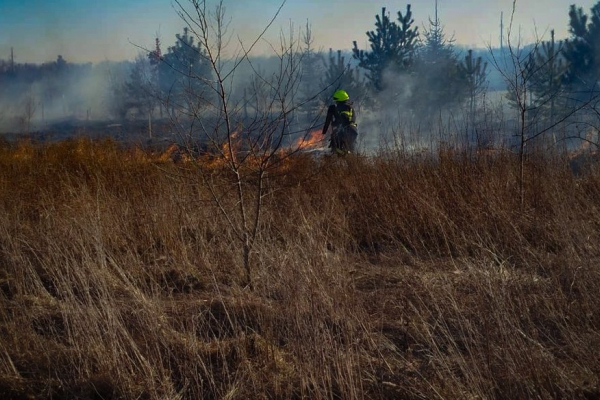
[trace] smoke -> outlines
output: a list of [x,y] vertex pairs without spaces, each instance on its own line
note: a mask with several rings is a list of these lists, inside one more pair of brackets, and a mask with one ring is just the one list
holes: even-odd
[[110,106],[114,99],[114,82],[124,82],[132,65],[128,62],[117,63],[105,62],[96,65],[88,64],[69,64],[60,58],[57,62],[38,65],[30,64],[18,64],[13,68],[4,63],[5,68],[0,70],[0,132],[26,133],[44,130],[53,124],[64,120],[83,121],[102,121],[111,120]]
[[[448,83],[424,69],[415,69],[410,73],[388,68],[382,73],[382,91],[378,92],[346,89],[354,101],[358,118],[359,148],[364,153],[373,153],[381,149],[434,150],[442,142],[456,147],[471,143],[479,146],[508,145],[516,130],[515,113],[507,104],[506,92],[497,82],[493,91],[487,91],[476,98],[472,110],[465,98],[443,106],[435,100]],[[135,62],[105,62],[97,64],[72,64],[60,59],[56,62],[38,65],[17,65],[13,71],[7,62],[0,62],[0,132],[27,133],[46,130],[61,121],[119,123],[136,118],[147,119],[147,114],[128,112],[129,106],[118,89],[131,80]],[[240,125],[264,117],[270,118],[282,109],[291,110],[285,125],[289,143],[295,142],[299,137],[322,127],[332,94],[342,83],[326,80],[328,58],[324,52],[316,52],[311,66],[314,72],[308,74],[301,43],[285,54],[269,56],[249,57],[241,62],[225,83],[229,104]],[[283,81],[287,82],[285,104],[279,104],[281,92],[275,88]],[[235,60],[222,60],[225,72],[236,65]],[[349,68],[356,68],[356,62],[346,53]],[[365,81],[365,75],[363,70],[356,78]],[[167,113],[163,118],[166,122],[172,116]],[[148,60],[145,54],[141,59]],[[156,112],[154,118],[160,118]]]
[[[128,114],[126,109],[116,111],[117,107],[128,108],[118,89],[130,80],[134,62],[125,61],[94,64],[66,64],[61,67],[58,62],[39,65],[20,65],[12,75],[6,66],[0,78],[0,132],[26,133],[47,130],[54,124],[65,121],[80,122],[124,122],[123,119],[148,118],[144,115]],[[359,146],[363,153],[375,152],[382,148],[399,147],[407,149],[430,148],[440,141],[464,140],[473,121],[469,119],[463,104],[447,109],[436,109],[415,103],[415,95],[421,93],[436,93],[438,83],[418,73],[400,73],[390,68],[383,72],[383,92],[357,93],[347,87],[358,116]],[[281,56],[250,57],[242,62],[226,83],[229,100],[242,123],[268,111],[274,112],[273,105],[280,93],[273,89],[283,74],[298,74],[298,79],[292,81],[295,86],[288,91],[286,108],[292,110],[288,122],[289,141],[293,142],[300,136],[322,127],[331,96],[340,82],[328,82],[325,78],[328,58],[324,52],[316,52],[312,66],[316,73],[307,73],[302,64],[302,49],[298,47],[293,60],[282,60]],[[224,63],[225,70],[235,65],[231,59]],[[345,55],[352,68],[356,66],[350,55]],[[483,99],[478,99],[478,109],[483,108]],[[159,118],[157,111],[154,118]]]

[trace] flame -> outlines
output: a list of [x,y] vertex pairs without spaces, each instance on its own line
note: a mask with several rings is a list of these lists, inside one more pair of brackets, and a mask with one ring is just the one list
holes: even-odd
[[219,168],[228,165],[232,162],[237,162],[237,157],[239,152],[242,147],[242,142],[239,136],[240,132],[236,130],[237,131],[232,132],[229,138],[222,141],[220,145],[211,152],[208,153],[198,159],[202,163],[207,167],[212,168]]
[[[239,131],[235,131],[230,135],[229,140],[225,140],[221,146],[220,150],[222,158],[226,159],[230,159],[232,155],[235,157],[236,153],[240,150],[241,146],[241,141],[238,136],[239,136]],[[230,141],[231,143],[231,150],[230,147]]]
[[156,159],[160,162],[165,162],[172,161],[176,158],[176,153],[180,150],[178,145],[173,143],[166,149],[162,153],[157,155]]
[[[135,162],[148,163],[156,162],[161,163],[184,163],[195,162],[209,168],[222,168],[233,164],[243,163],[245,167],[252,168],[262,164],[266,157],[274,157],[274,159],[280,159],[285,158],[297,151],[309,151],[324,148],[325,139],[320,130],[315,130],[308,132],[295,140],[290,147],[282,147],[277,150],[277,154],[249,154],[249,151],[243,151],[244,148],[239,130],[232,132],[229,140],[225,140],[215,146],[212,150],[200,155],[192,156],[186,148],[174,143],[170,144],[167,148],[161,151],[154,151],[136,147],[132,149],[128,152],[128,159]],[[239,157],[243,157],[243,161],[240,161]]]
[[313,130],[307,134],[297,139],[292,146],[292,149],[305,150],[317,149],[323,147],[324,137],[320,130]]

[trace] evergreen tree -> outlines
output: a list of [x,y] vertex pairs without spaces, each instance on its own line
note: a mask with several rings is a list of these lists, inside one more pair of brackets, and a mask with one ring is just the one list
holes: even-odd
[[376,91],[381,91],[386,87],[383,77],[384,72],[389,68],[396,72],[405,71],[412,65],[418,43],[418,28],[412,28],[413,21],[410,3],[404,15],[398,11],[398,23],[391,20],[384,6],[380,15],[376,15],[375,30],[366,33],[370,43],[370,51],[359,50],[356,40],[353,44],[353,57],[359,61],[359,66],[367,71],[366,76]]
[[434,20],[429,19],[429,29],[424,31],[425,40],[425,44],[421,51],[420,57],[426,62],[431,63],[446,59],[456,60],[454,53],[453,44],[453,39],[447,40],[441,22],[438,16],[438,5],[436,0],[435,9],[435,16]]
[[562,44],[557,44],[555,40],[555,33],[553,29],[551,32],[551,40],[543,43],[541,47],[536,50],[533,56],[533,67],[535,71],[532,78],[532,93],[534,97],[534,105],[536,110],[536,114],[540,114],[549,117],[551,125],[554,121],[557,110],[563,101],[564,79],[567,69],[563,59],[560,55]]
[[534,116],[531,112],[534,108],[532,92],[533,88],[534,77],[536,73],[534,54],[533,50],[525,54],[519,53],[512,56],[514,65],[510,66],[512,79],[507,82],[507,93],[505,97],[508,101],[509,106],[516,110],[524,109],[529,120]]
[[300,86],[300,100],[303,104],[302,111],[305,113],[306,121],[313,121],[319,108],[319,94],[322,90],[320,84],[320,78],[323,74],[323,70],[322,55],[314,50],[312,46],[314,42],[311,28],[307,20],[306,29],[302,39],[304,46],[302,53],[302,83]]
[[369,100],[367,85],[365,78],[361,76],[360,70],[356,67],[352,67],[346,60],[339,49],[335,54],[330,48],[328,58],[325,64],[325,73],[321,81],[321,87],[326,87],[331,85],[330,89],[323,93],[322,99],[326,103],[331,102],[331,95],[335,90],[342,89],[348,92],[355,103],[355,107],[359,109],[364,104]]
[[600,76],[600,1],[591,10],[591,17],[585,14],[582,8],[577,8],[572,4],[569,14],[570,18],[569,29],[571,36],[566,42],[563,54],[568,66],[565,74],[564,81],[575,91],[580,92],[578,97],[582,98],[589,97],[591,90],[595,90]]
[[419,72],[415,77],[415,87],[411,101],[411,107],[416,110],[430,114],[441,108],[461,104],[465,96],[466,78],[462,73],[457,56],[454,51],[453,40],[446,39],[441,22],[438,17],[438,10],[436,1],[435,18],[429,21],[429,29],[424,32],[425,42],[419,51],[415,69]]
[[[162,56],[161,43],[158,37],[155,40],[155,49],[148,53],[149,69],[150,79],[152,88],[151,89],[157,99],[161,98],[160,66],[162,62]],[[162,103],[158,101],[158,105],[161,119],[163,116],[163,107]]]
[[129,109],[134,108],[145,118],[149,115],[151,116],[157,102],[155,94],[155,86],[153,80],[153,66],[147,57],[138,56],[134,63],[128,80],[125,84],[126,108]]
[[487,62],[483,62],[481,57],[474,58],[472,50],[468,50],[467,54],[464,59],[463,63],[459,65],[460,74],[464,79],[466,86],[466,93],[469,104],[469,112],[472,117],[474,115],[476,108],[476,102],[478,97],[483,94],[487,87],[487,77],[488,73],[487,68],[488,66]]
[[199,43],[195,43],[194,37],[190,35],[186,26],[183,35],[177,34],[175,45],[168,48],[168,52],[162,56],[158,69],[158,79],[163,100],[170,104],[171,110],[175,107],[182,111],[197,107],[201,103],[209,102],[213,95],[210,85],[212,75],[212,71],[207,61],[206,53]]
[[475,128],[477,114],[477,99],[486,91],[488,82],[487,81],[487,62],[483,62],[482,57],[473,57],[473,50],[468,50],[463,62],[459,64],[459,69],[461,77],[463,77],[465,84],[465,91],[468,103],[468,112],[467,121],[468,123],[466,140],[468,144],[475,139],[478,145],[482,145],[482,139]]

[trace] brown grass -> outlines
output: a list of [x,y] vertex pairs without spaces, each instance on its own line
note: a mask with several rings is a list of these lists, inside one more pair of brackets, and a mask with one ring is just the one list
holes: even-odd
[[117,147],[114,143],[75,140],[45,145],[20,144],[0,147],[0,398],[108,398],[189,399],[305,398],[352,399],[391,398],[421,399],[442,398],[600,398],[600,344],[600,172],[592,169],[576,179],[559,157],[529,157],[525,206],[520,205],[517,186],[518,162],[509,152],[477,157],[446,150],[433,157],[399,154],[338,160],[295,157],[270,178],[260,234],[253,260],[254,292],[243,288],[241,249],[189,164],[177,165]]

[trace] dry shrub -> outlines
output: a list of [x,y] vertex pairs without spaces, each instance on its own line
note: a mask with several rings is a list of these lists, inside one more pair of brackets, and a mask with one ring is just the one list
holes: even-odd
[[[269,173],[259,237],[253,258],[254,291],[243,288],[242,253],[229,226],[211,201],[193,163],[173,164],[159,155],[119,148],[114,142],[81,139],[42,145],[24,143],[0,146],[0,296],[1,310],[0,397],[13,398],[599,398],[600,361],[592,350],[600,346],[600,273],[598,267],[600,176],[594,169],[575,178],[560,157],[534,155],[528,160],[525,203],[518,201],[517,160],[507,152],[479,155],[443,149],[436,156],[395,153],[366,158],[318,159],[302,155],[283,161],[278,169]],[[226,170],[216,167],[212,178],[225,185],[229,182]]]

